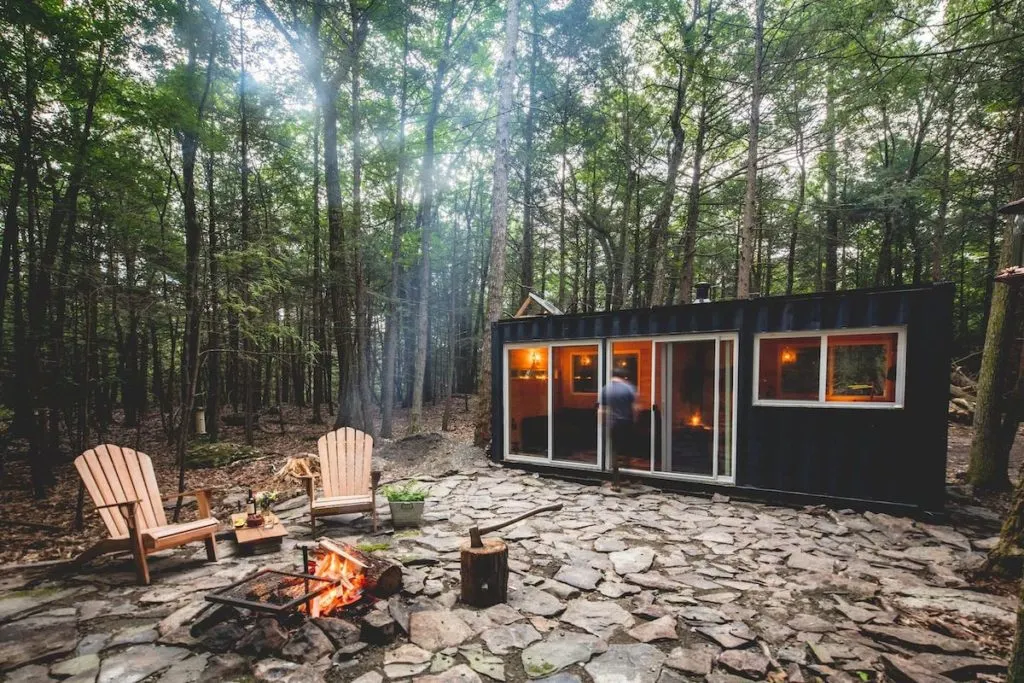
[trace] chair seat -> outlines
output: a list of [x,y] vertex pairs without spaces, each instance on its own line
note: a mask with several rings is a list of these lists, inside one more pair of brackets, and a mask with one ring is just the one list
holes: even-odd
[[320,511],[329,510],[337,512],[370,510],[373,506],[373,501],[370,495],[358,495],[354,496],[340,496],[314,499],[311,505],[313,511]]
[[147,546],[155,544],[161,541],[175,536],[190,535],[203,531],[214,531],[219,525],[218,519],[211,517],[186,522],[148,528],[142,531],[141,535]]

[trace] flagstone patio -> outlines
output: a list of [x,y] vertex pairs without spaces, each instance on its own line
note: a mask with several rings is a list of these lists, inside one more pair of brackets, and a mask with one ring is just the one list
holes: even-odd
[[[971,519],[971,510],[954,509],[951,526],[886,515],[820,508],[797,509],[668,493],[635,485],[617,494],[608,489],[487,466],[432,481],[424,529],[370,537],[368,520],[343,518],[321,528],[324,535],[352,542],[390,543],[384,553],[404,563],[404,593],[376,606],[401,628],[396,643],[372,647],[309,622],[290,637],[265,620],[247,632],[238,624],[212,629],[197,640],[188,631],[193,618],[206,606],[205,592],[234,582],[261,566],[296,570],[302,562],[296,544],[309,539],[305,497],[291,498],[276,508],[291,532],[279,554],[244,558],[232,555],[231,540],[220,541],[221,562],[208,564],[201,544],[153,557],[151,587],[136,586],[130,560],[100,561],[80,575],[45,579],[26,569],[6,570],[0,580],[0,669],[10,681],[182,682],[207,680],[417,682],[524,680],[665,683],[677,681],[808,680],[852,681],[888,678],[916,681],[999,679],[1015,617],[1015,599],[970,590],[963,571],[977,565],[992,542],[992,519]],[[530,519],[496,533],[510,544],[510,604],[479,610],[459,605],[459,545],[472,524],[511,517],[536,505],[564,502],[563,510]]]

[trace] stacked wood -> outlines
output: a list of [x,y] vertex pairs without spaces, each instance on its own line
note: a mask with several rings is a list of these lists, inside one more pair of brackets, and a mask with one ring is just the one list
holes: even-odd
[[954,365],[950,377],[950,398],[947,418],[951,421],[967,424],[973,423],[975,409],[977,385],[976,381],[963,372],[960,367]]
[[285,463],[273,476],[273,481],[283,481],[294,480],[299,481],[306,477],[314,476],[317,466],[317,456],[308,453],[297,457],[289,457]]

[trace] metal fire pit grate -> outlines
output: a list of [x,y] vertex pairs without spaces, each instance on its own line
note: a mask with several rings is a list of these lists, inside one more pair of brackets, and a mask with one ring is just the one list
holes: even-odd
[[336,581],[309,574],[303,574],[264,569],[245,579],[205,595],[207,601],[279,615],[287,614],[295,610],[301,605],[336,585]]

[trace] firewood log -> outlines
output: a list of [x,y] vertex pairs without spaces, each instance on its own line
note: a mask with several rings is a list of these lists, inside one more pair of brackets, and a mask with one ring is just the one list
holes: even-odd
[[341,545],[327,539],[320,539],[318,543],[322,552],[331,552],[339,555],[361,566],[365,577],[364,590],[379,598],[386,598],[398,592],[402,586],[402,573],[400,565],[378,556],[367,554],[350,545]]

